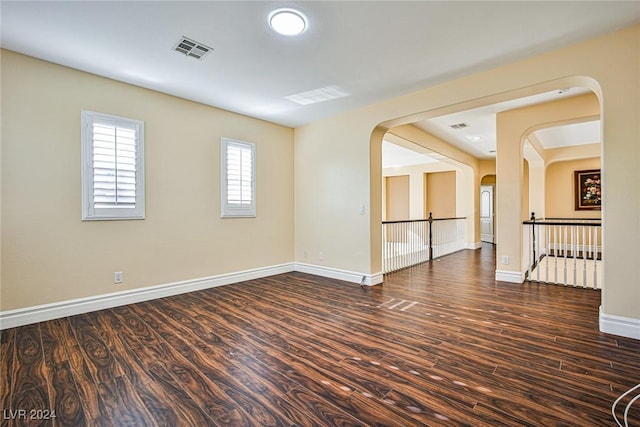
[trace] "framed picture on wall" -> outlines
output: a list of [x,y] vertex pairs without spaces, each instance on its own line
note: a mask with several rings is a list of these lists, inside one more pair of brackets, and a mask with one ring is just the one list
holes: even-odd
[[601,208],[602,193],[601,186],[601,169],[594,169],[592,170],[583,170],[574,172],[575,190],[575,210],[600,210]]

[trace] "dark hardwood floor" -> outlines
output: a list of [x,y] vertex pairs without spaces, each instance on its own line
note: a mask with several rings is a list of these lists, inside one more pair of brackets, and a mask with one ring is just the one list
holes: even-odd
[[[495,256],[492,245],[477,251],[461,251],[436,261],[388,275],[383,286],[368,288],[300,273],[293,273],[1,331],[0,357],[2,425],[153,426],[328,426],[339,425],[438,426],[612,426],[611,403],[622,393],[640,381],[640,342],[598,332],[599,291],[558,286],[498,283],[494,282]],[[635,406],[630,412],[630,426],[640,426],[640,410]],[[53,409],[56,417],[47,419]]]

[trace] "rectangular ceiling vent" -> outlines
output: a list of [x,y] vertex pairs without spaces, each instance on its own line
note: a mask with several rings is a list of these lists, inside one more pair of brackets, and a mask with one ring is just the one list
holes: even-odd
[[200,59],[214,49],[203,44],[183,36],[173,49],[188,56]]
[[331,100],[349,96],[350,94],[339,87],[334,85],[323,87],[283,97],[286,99],[301,105],[307,105]]
[[458,129],[463,129],[469,127],[470,125],[464,122],[460,123],[458,123],[456,124],[450,125],[450,127],[457,130]]

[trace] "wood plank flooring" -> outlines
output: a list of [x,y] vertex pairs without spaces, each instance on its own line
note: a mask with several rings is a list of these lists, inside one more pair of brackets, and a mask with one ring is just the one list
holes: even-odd
[[[402,426],[612,426],[611,405],[620,394],[640,382],[640,342],[598,332],[600,291],[550,285],[495,283],[495,252],[490,244],[480,250],[458,252],[434,262],[387,275],[383,286],[368,288],[296,272],[2,331],[0,337],[0,391],[1,425],[90,426],[352,426],[371,425]],[[640,426],[640,407],[630,409],[630,426]]]

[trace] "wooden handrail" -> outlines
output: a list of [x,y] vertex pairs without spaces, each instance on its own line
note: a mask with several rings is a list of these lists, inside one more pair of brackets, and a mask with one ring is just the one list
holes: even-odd
[[603,219],[599,218],[579,218],[571,217],[573,218],[565,217],[549,217],[545,218],[540,218],[540,220],[571,220],[590,221],[600,221]]
[[[382,224],[406,223],[419,222],[428,222],[431,220],[428,218],[424,219],[406,220],[382,221]],[[450,218],[431,218],[432,221],[459,220],[464,219],[467,219],[467,217],[452,217]]]
[[599,227],[603,225],[601,223],[589,222],[563,222],[555,221],[537,220],[533,221],[529,220],[530,221],[523,221],[522,224],[529,225],[557,225],[580,226],[590,226]]
[[[534,225],[538,224],[545,225],[558,225],[579,226],[586,225],[593,226],[597,227],[602,225],[600,218],[556,218],[536,219],[534,211],[531,214],[531,219],[523,222],[523,224],[530,225]],[[594,222],[599,221],[601,222]]]

